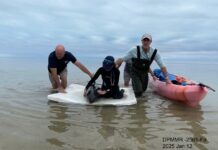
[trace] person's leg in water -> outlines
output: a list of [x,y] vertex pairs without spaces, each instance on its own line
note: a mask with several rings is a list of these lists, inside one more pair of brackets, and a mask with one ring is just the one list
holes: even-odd
[[143,90],[142,85],[141,79],[139,74],[137,73],[139,72],[133,71],[131,73],[132,81],[132,85],[135,96],[137,98],[141,97],[142,95]]
[[130,66],[126,64],[125,63],[124,71],[124,75],[123,73],[124,79],[124,86],[127,87],[129,86],[130,80],[131,79],[130,74]]
[[142,85],[143,92],[145,92],[147,90],[149,77],[148,78],[148,73],[145,74],[144,73],[141,77]]

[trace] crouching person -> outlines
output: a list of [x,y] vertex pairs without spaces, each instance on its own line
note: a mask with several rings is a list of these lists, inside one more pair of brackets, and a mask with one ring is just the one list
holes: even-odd
[[[106,56],[103,62],[103,66],[99,68],[93,77],[88,83],[85,88],[84,92],[84,96],[87,96],[88,99],[91,103],[97,100],[98,98],[103,97],[108,98],[121,99],[123,96],[124,90],[120,90],[119,85],[119,80],[120,72],[115,66],[114,57],[110,56]],[[100,88],[96,88],[94,84],[100,75],[101,75],[102,79],[102,84]]]

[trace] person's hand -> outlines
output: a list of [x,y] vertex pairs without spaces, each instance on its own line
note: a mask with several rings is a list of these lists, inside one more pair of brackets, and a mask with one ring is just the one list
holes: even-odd
[[57,89],[59,93],[67,93],[64,88],[60,87]]
[[159,79],[154,75],[152,77],[154,82],[155,81]]
[[106,91],[104,90],[99,90],[101,89],[97,90],[98,94],[102,95],[106,94]]
[[166,81],[165,81],[168,86],[168,84],[172,84],[172,83],[167,77]]
[[115,63],[115,68],[119,69],[119,65]]

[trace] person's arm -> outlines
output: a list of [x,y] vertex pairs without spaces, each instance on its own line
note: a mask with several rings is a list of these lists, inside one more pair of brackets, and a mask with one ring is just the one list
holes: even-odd
[[153,78],[154,74],[151,68],[149,68],[149,72]]
[[74,64],[81,70],[85,73],[90,76],[91,79],[93,77],[93,75],[83,64],[78,61],[77,60]]
[[135,47],[133,48],[123,57],[116,60],[115,63],[116,68],[118,68],[122,65],[123,61],[127,62],[128,61],[133,57],[135,52],[136,52],[136,48]]
[[151,75],[154,81],[158,80],[157,79],[157,78],[154,74],[151,68],[149,68],[149,72]]
[[119,68],[122,64],[124,60],[122,58],[118,58],[120,59],[117,59],[115,63],[116,65],[115,64],[116,68]]
[[57,85],[58,92],[65,93],[67,92],[64,90],[64,89],[61,85],[57,72],[57,68],[50,68],[51,74],[51,75],[53,79]]
[[88,89],[97,79],[101,73],[101,70],[100,67],[91,79],[86,86],[86,89]]
[[161,69],[162,72],[165,78],[166,83],[169,84],[172,82],[169,80],[167,69],[165,66],[165,65],[162,60],[160,55],[159,52],[157,52],[154,59],[158,65]]
[[167,69],[166,67],[162,67],[161,70],[165,78],[166,83],[169,84],[172,82],[169,80]]

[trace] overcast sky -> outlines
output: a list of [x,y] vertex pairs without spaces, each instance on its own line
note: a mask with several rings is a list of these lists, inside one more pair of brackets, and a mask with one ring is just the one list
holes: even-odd
[[0,0],[0,50],[1,54],[20,53],[47,53],[54,49],[56,44],[64,44],[68,50],[84,53],[90,51],[94,54],[97,52],[123,52],[140,43],[140,37],[145,33],[150,33],[153,37],[153,41],[152,46],[162,51],[174,50],[185,51],[194,50],[192,51],[205,50],[218,50],[218,0],[126,0],[39,0]]

